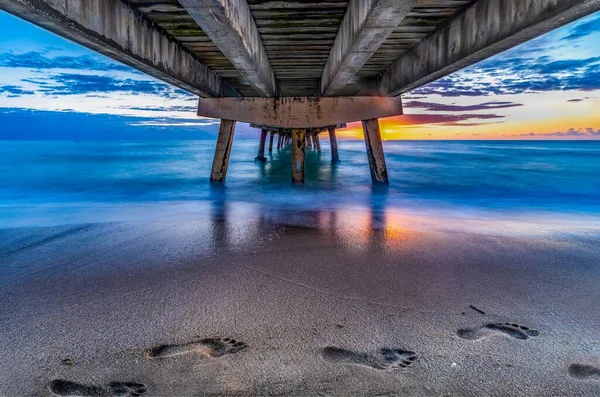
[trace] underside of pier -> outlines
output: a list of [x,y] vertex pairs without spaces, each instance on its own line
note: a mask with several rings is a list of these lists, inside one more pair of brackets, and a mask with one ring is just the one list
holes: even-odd
[[304,152],[307,147],[320,151],[319,132],[327,131],[330,137],[332,162],[339,162],[335,129],[349,122],[362,121],[373,183],[387,185],[388,179],[378,119],[403,114],[400,95],[529,40],[600,9],[600,0],[200,0],[0,0],[1,9],[199,96],[198,116],[222,119],[210,180],[217,184],[225,181],[236,121],[257,125],[261,143],[257,159],[264,162],[267,136],[271,153],[275,134],[279,135],[277,150],[292,146],[292,182],[304,183]]

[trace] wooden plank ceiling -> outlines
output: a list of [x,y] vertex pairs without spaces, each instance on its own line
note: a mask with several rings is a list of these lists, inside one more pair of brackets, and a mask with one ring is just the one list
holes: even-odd
[[[348,0],[247,0],[264,44],[279,87],[280,96],[319,96],[320,78],[348,4]],[[244,96],[257,96],[254,90],[176,0],[123,0],[142,15],[187,49],[202,62],[224,78]],[[477,0],[420,0],[413,10],[359,72],[356,79],[344,89],[342,95],[356,95],[366,80],[374,77],[385,70],[392,62],[418,42],[449,22],[456,15]]]

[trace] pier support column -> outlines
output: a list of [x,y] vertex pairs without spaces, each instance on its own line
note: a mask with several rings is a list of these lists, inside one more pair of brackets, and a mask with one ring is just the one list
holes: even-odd
[[339,159],[338,148],[337,143],[336,132],[335,128],[330,128],[328,129],[330,142],[331,150],[331,158],[332,163],[336,163],[340,161]]
[[319,134],[318,133],[314,135],[314,139],[315,147],[319,155],[320,153],[321,155],[321,150]]
[[262,128],[260,142],[257,156],[254,161],[259,161],[263,162],[267,160],[266,159],[264,155],[266,142],[267,130]]
[[378,119],[371,119],[362,121],[367,152],[373,184],[389,184],[387,171],[381,137],[379,126]]
[[303,129],[292,129],[292,183],[297,184],[304,184],[305,178],[305,141],[306,131]]
[[212,168],[210,178],[210,183],[224,183],[226,178],[230,156],[236,122],[229,120],[221,120]]
[[272,153],[273,149],[274,136],[275,132],[273,131],[271,131],[270,134],[269,149],[269,153]]
[[278,134],[277,143],[277,150],[279,151],[281,148],[282,141],[282,137],[281,133]]

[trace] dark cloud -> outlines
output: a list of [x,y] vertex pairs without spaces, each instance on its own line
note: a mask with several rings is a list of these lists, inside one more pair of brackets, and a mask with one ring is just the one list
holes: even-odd
[[522,104],[503,101],[495,101],[483,103],[475,105],[464,105],[444,104],[429,102],[412,101],[404,103],[404,107],[409,108],[419,108],[431,111],[457,112],[468,111],[475,111],[500,109],[524,106]]
[[571,41],[576,40],[589,35],[598,31],[600,24],[600,14],[597,17],[588,21],[582,23],[578,25],[571,29],[569,33],[563,40],[567,41]]
[[[538,64],[536,59],[519,59],[520,64],[512,68],[503,69],[501,75],[495,75],[499,72],[494,69],[494,64],[483,63],[467,71],[448,76],[412,91],[411,94],[424,95],[438,94],[445,97],[501,95],[506,94],[535,93],[558,90],[562,91],[571,90],[579,90],[588,91],[600,89],[600,56],[581,60],[552,62],[547,70]],[[491,76],[493,80],[481,78]],[[529,68],[522,65],[529,65]]]
[[[207,125],[210,120],[192,119],[174,119],[162,118],[162,125],[153,125],[158,121],[153,117],[138,117],[103,114],[92,114],[69,111],[42,111],[18,108],[0,109],[0,119],[2,123],[0,130],[0,140],[44,140],[48,139],[71,140],[133,140],[196,139],[209,139],[214,141],[219,127],[218,123]],[[189,122],[185,125],[181,125],[182,122]],[[255,131],[252,137],[256,136]]]
[[96,56],[85,55],[73,56],[61,56],[49,57],[38,52],[30,52],[17,54],[10,52],[0,53],[0,66],[7,67],[20,67],[38,69],[70,69],[116,71],[134,71],[130,67],[113,62],[107,62]]
[[[577,59],[569,59],[569,54],[575,54],[572,50],[576,40],[591,34],[600,32],[600,13],[593,17],[574,24],[566,37],[561,40],[550,37],[542,37],[453,74],[412,91],[410,95],[428,95],[435,94],[447,97],[470,96],[481,96],[575,90],[591,91],[600,89],[600,56]],[[550,50],[567,55],[560,59],[548,54]]]
[[567,100],[567,102],[580,102],[585,100],[583,99],[569,99],[571,100]]
[[436,124],[451,126],[464,126],[473,125],[490,124],[486,120],[502,119],[504,116],[492,114],[407,114],[402,116],[402,125],[413,125]]
[[17,97],[23,95],[31,95],[35,93],[34,91],[23,89],[22,87],[13,85],[3,85],[5,86],[0,86],[0,94],[5,93],[7,93],[9,97]]
[[68,73],[62,73],[54,75],[50,75],[46,78],[36,78],[24,79],[21,81],[34,83],[39,86],[38,91],[50,95],[69,95],[99,93],[130,92],[133,93],[143,93],[157,95],[167,98],[175,98],[183,94],[190,95],[169,85],[158,81],[129,79],[121,79],[110,76]]

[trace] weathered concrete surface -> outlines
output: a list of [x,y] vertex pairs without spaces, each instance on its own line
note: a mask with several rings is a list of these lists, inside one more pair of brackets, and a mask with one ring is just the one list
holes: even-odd
[[479,0],[465,12],[454,19],[447,26],[420,42],[391,65],[381,77],[378,86],[377,93],[381,95],[399,95],[435,80],[506,50],[596,11],[600,10],[600,0]]
[[8,12],[114,59],[155,77],[202,97],[227,96],[238,96],[237,92],[230,85],[179,45],[125,4],[118,0],[0,0],[0,9]]
[[[263,96],[293,97],[374,95],[396,96],[491,56],[600,9],[600,0],[334,0],[323,1],[208,0],[19,0],[0,0],[0,8],[160,79],[203,97]],[[361,119],[385,117],[380,114],[361,115]]]
[[329,128],[328,130],[330,142],[331,152],[331,157],[332,163],[336,163],[340,161],[339,158],[337,142],[336,133],[336,129],[334,128]]
[[264,130],[261,130],[261,134],[257,156],[254,161],[258,161],[262,162],[266,161],[266,157],[264,155],[265,151],[266,137],[268,132],[266,129],[262,129]]
[[319,98],[291,97],[289,98],[200,98],[198,109],[199,116],[221,119],[234,119],[238,121],[287,128],[309,128],[327,126],[368,119],[394,116],[402,114],[402,102],[400,97],[325,97]]
[[404,19],[414,6],[418,0],[350,0],[345,16],[339,29],[321,78],[321,95],[326,96],[337,96],[347,84],[354,78],[357,73],[373,54]]
[[236,122],[229,120],[221,120],[217,143],[215,151],[210,179],[210,183],[224,183],[226,178],[230,156]]
[[318,133],[314,135],[316,149],[319,154],[321,153],[321,148],[319,135]]
[[373,184],[382,184],[386,185],[389,184],[387,170],[378,121],[377,119],[370,119],[362,122],[367,153]]
[[274,131],[270,131],[269,151],[269,153],[272,153],[273,149],[274,135],[275,135]]
[[179,0],[180,4],[186,9],[211,40],[247,80],[260,96],[271,97],[277,95],[277,86],[274,73],[271,68],[266,51],[246,0]]
[[305,129],[293,129],[292,132],[292,183],[297,184],[304,184],[305,178],[305,155],[306,133]]

